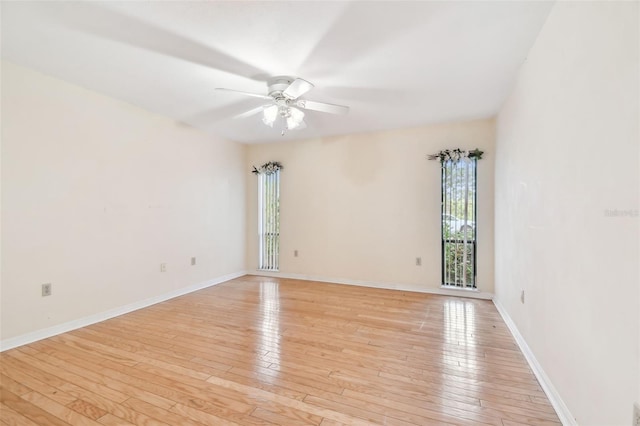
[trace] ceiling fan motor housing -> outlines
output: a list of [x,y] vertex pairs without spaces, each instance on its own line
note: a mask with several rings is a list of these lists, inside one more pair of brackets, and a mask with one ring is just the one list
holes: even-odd
[[268,81],[268,95],[273,97],[277,99],[280,98],[284,98],[282,92],[288,88],[295,79],[295,78],[288,76],[276,76],[269,80]]

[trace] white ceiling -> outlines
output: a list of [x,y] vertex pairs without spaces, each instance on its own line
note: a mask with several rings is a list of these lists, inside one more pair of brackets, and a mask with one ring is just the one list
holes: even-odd
[[[179,1],[165,2],[2,2],[2,58],[161,114],[225,139],[249,143],[327,136],[424,125],[433,123],[495,116],[552,6],[551,2],[474,1],[470,2],[369,2],[309,1],[253,2],[234,1],[222,2]],[[290,131],[285,137],[262,123],[260,115],[237,120],[230,117],[264,104],[262,100],[214,90],[216,86],[266,94],[266,78],[277,75],[302,77],[317,86],[302,98],[351,106],[346,117],[315,112],[306,113],[307,129]]]

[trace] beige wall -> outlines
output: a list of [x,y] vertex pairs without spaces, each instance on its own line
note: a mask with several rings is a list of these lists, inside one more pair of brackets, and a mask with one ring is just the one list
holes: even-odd
[[[357,281],[420,290],[440,288],[440,163],[426,160],[426,156],[445,148],[481,149],[487,152],[480,162],[478,173],[479,196],[478,219],[478,288],[484,292],[493,292],[493,189],[494,123],[491,119],[464,123],[439,125],[421,128],[253,146],[247,147],[247,171],[268,161],[280,161],[284,167],[281,177],[281,273],[340,281]],[[248,183],[247,262],[250,270],[257,269],[257,181],[249,179]],[[415,266],[415,257],[422,257],[422,266]],[[299,250],[299,257],[294,257],[294,250]]]
[[[245,269],[245,179],[244,146],[232,142],[217,141],[167,119],[67,83],[3,62],[2,67],[2,274],[1,338],[8,339],[170,292]],[[41,283],[53,283],[53,296],[43,298],[40,294]],[[167,262],[167,272],[161,274],[159,265]],[[191,256],[197,257],[197,266],[190,266]]]
[[[580,425],[630,425],[634,399],[640,395],[638,342],[640,277],[638,267],[640,256],[639,175],[638,89],[638,3],[608,2],[560,2],[555,5],[523,67],[511,95],[499,114],[497,129],[496,170],[496,272],[496,298],[506,309],[570,411]],[[606,211],[618,209],[636,216],[610,217]],[[526,293],[524,305],[519,300],[521,289]]]

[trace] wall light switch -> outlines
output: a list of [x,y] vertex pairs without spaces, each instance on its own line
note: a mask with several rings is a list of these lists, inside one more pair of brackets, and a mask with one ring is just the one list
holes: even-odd
[[166,272],[166,268],[167,264],[165,263],[161,263],[160,268],[160,272]]

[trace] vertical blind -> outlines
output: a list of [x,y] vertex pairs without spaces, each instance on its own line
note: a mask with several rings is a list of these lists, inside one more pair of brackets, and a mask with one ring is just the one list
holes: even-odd
[[279,211],[280,171],[278,170],[268,173],[262,173],[258,174],[259,214],[258,233],[259,231],[259,269],[267,271],[278,271],[279,267]]
[[441,209],[442,217],[442,285],[469,288],[476,288],[476,172],[477,160],[473,158],[463,158],[455,160],[447,160],[442,162],[442,205]]

